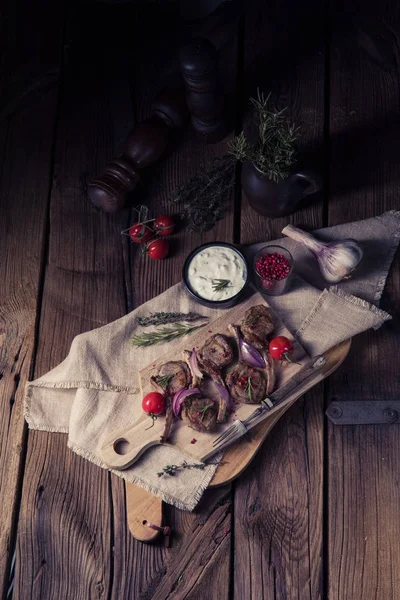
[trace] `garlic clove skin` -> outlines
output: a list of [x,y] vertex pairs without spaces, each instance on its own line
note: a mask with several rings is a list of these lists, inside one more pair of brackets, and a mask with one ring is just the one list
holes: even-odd
[[351,239],[347,239],[339,242],[330,243],[325,245],[325,249],[321,251],[317,256],[321,272],[326,281],[333,283],[337,283],[346,278],[350,277],[352,272],[357,266],[361,260],[363,255],[363,251],[357,242]]
[[292,225],[288,225],[281,232],[294,240],[301,243],[311,251],[316,256],[322,276],[330,283],[337,283],[346,278],[350,277],[353,270],[357,267],[363,256],[363,251],[359,244],[353,239],[348,239],[335,242],[323,243],[310,234]]

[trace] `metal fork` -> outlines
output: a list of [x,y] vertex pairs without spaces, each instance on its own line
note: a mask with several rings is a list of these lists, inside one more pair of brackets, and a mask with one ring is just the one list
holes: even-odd
[[326,361],[325,356],[319,356],[310,360],[285,384],[268,397],[261,401],[261,405],[245,420],[237,420],[213,442],[213,451],[206,456],[203,460],[209,458],[223,447],[230,445],[237,440],[266,417],[270,410],[286,399],[287,396],[303,383],[317,372],[325,365]]

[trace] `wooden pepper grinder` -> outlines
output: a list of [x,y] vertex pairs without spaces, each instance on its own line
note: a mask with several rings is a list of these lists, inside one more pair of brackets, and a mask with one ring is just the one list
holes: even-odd
[[182,88],[164,88],[152,104],[150,117],[139,123],[129,132],[122,149],[122,155],[115,158],[107,165],[103,174],[92,180],[88,187],[88,195],[93,204],[110,213],[115,212],[123,208],[126,202],[127,194],[134,190],[140,178],[139,171],[155,163],[161,156],[165,150],[172,130],[184,126],[187,116],[184,92]]
[[227,128],[224,117],[224,99],[218,84],[218,52],[212,43],[204,38],[195,38],[188,44],[180,49],[180,61],[181,73],[186,85],[186,99],[191,115],[191,122],[201,139],[208,143],[214,143],[225,137]]

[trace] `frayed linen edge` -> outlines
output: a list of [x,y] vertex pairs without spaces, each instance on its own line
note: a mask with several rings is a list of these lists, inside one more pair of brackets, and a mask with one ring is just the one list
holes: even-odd
[[31,407],[32,393],[32,387],[27,383],[25,390],[25,394],[23,406],[23,413],[29,429],[48,432],[57,433],[69,433],[69,427],[55,427],[44,425],[37,426],[32,420],[30,412]]
[[[310,312],[308,316],[304,319],[302,323],[295,333],[295,338],[302,344],[301,335],[310,324],[320,309],[328,294],[334,294],[348,302],[372,313],[383,322],[392,319],[391,315],[365,300],[350,294],[340,289],[336,286],[333,286],[328,289],[323,290]],[[374,329],[378,329],[383,323],[379,323]]]
[[393,217],[398,220],[397,227],[393,235],[393,241],[389,249],[385,260],[383,266],[383,270],[382,274],[377,283],[373,300],[378,306],[380,301],[386,282],[391,265],[400,242],[400,211],[395,210],[391,210],[377,217],[382,220],[388,216]]
[[336,286],[332,286],[329,290],[329,292],[334,294],[346,301],[354,305],[364,309],[373,314],[383,322],[379,324],[373,329],[377,329],[386,321],[392,319],[392,316],[388,313],[379,308],[375,305],[370,303],[367,301],[353,295],[349,294]]
[[26,386],[29,387],[63,389],[92,389],[100,391],[109,391],[121,393],[136,394],[140,391],[138,387],[134,387],[118,385],[106,384],[84,380],[82,381],[64,381],[60,382],[42,381],[39,379],[27,382]]
[[[195,493],[190,501],[185,502],[178,498],[170,494],[163,492],[155,486],[148,483],[137,477],[128,480],[124,475],[122,471],[111,469],[94,454],[82,448],[74,442],[68,441],[68,447],[78,455],[90,461],[98,466],[111,472],[124,480],[128,483],[134,483],[165,502],[174,506],[181,510],[188,511],[193,511],[197,505],[208,486],[217,468],[217,464],[204,475],[201,480]],[[211,467],[212,465],[207,465]]]

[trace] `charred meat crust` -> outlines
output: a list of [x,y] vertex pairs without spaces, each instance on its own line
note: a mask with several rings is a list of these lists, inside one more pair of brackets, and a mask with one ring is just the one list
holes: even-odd
[[215,404],[211,399],[204,398],[200,395],[193,395],[186,399],[183,404],[182,411],[182,419],[188,426],[197,431],[204,432],[210,432],[215,429],[217,422],[217,412]]
[[199,353],[202,360],[206,360],[212,362],[217,367],[221,369],[230,364],[234,360],[233,351],[226,337],[220,334],[215,334],[206,340],[206,341]]
[[268,337],[274,329],[274,325],[272,319],[272,313],[270,309],[263,305],[257,305],[252,307],[246,312],[240,329],[244,339],[258,350],[262,350],[268,346]]
[[226,381],[228,389],[232,397],[244,403],[251,404],[258,404],[265,397],[267,384],[263,373],[259,370],[255,369],[241,361],[227,374]]

